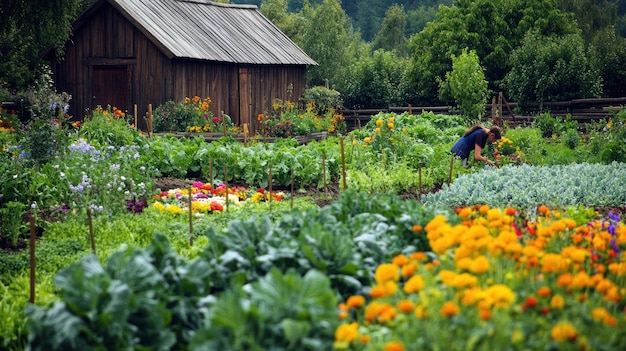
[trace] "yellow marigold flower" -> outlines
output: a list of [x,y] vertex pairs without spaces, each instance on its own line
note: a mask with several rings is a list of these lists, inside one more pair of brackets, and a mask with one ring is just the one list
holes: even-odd
[[370,143],[372,140],[372,138],[370,137],[365,137],[364,140],[365,143]]
[[389,117],[388,120],[389,122],[394,123],[395,122],[395,118],[393,117]]
[[565,305],[565,300],[563,296],[559,294],[557,294],[553,296],[550,302],[550,306],[554,309],[562,309]]
[[559,220],[551,223],[551,229],[553,233],[560,232],[564,231],[567,227],[567,226],[566,222],[562,220]]
[[489,221],[493,221],[501,219],[501,214],[500,209],[496,208],[492,208],[494,209],[489,209],[487,212],[487,218]]
[[379,127],[383,125],[384,121],[382,119],[378,119],[377,121],[376,119],[375,125]]
[[466,306],[470,306],[474,304],[482,298],[482,290],[479,288],[469,288],[462,291],[461,302],[462,304]]
[[[468,254],[468,257],[462,257],[457,259],[457,255],[455,255],[455,259],[456,261],[455,265],[457,269],[461,271],[466,270],[470,270],[471,264],[472,264],[472,260],[469,256]],[[457,248],[456,253],[462,252],[462,250],[458,249]]]
[[342,342],[347,342],[349,343],[356,340],[358,336],[358,324],[355,322],[348,324],[343,324],[338,327],[335,332],[335,341]]
[[392,264],[398,266],[398,267],[402,267],[406,264],[409,263],[409,258],[405,255],[401,254],[396,256],[392,259]]
[[394,123],[391,122],[387,123],[387,125],[388,129],[393,130],[394,128]]
[[460,313],[460,307],[455,302],[451,301],[446,301],[442,306],[440,310],[440,315],[444,317],[451,317]]
[[399,310],[404,313],[408,313],[414,310],[415,306],[415,305],[412,301],[404,299],[398,302],[397,305],[398,310]]
[[581,289],[591,286],[591,279],[588,274],[584,271],[579,271],[573,278],[572,283],[570,286],[574,288]]
[[452,286],[458,289],[472,288],[478,285],[478,278],[475,276],[471,274],[467,273],[463,273],[457,275],[452,279],[448,285]]
[[349,308],[358,308],[362,307],[365,303],[365,298],[361,295],[352,295],[354,296],[350,296],[347,300],[346,303]]
[[160,211],[164,211],[165,210],[165,206],[160,202],[155,202],[153,205],[154,208]]
[[405,347],[404,344],[398,341],[391,341],[386,344],[384,348],[384,351],[405,351]]
[[515,300],[515,294],[508,286],[501,284],[497,284],[490,287],[485,290],[485,294],[489,296],[493,303],[494,307],[504,308],[509,307]]
[[421,291],[424,287],[424,280],[422,276],[418,275],[414,275],[406,281],[405,285],[404,283],[403,291],[408,294],[412,294]]
[[375,127],[374,132],[378,134],[379,132],[380,134],[380,128],[376,128]]
[[191,101],[189,97],[185,97],[184,100],[184,104],[189,104],[190,102]]
[[490,269],[490,265],[489,261],[483,254],[472,261],[469,269],[472,273],[477,274],[481,274],[486,272]]
[[551,331],[551,335],[552,339],[558,342],[569,341],[574,341],[577,339],[578,335],[577,329],[569,322],[563,321],[554,326]]
[[399,273],[399,267],[393,264],[382,264],[377,267],[375,274],[375,279],[378,284],[382,284],[388,281],[398,281],[400,276]]
[[358,141],[357,140],[353,140],[352,144],[355,146],[358,145]]

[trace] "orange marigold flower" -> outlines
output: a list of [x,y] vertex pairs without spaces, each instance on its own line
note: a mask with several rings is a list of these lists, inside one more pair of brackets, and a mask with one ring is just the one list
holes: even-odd
[[361,295],[353,295],[348,298],[346,303],[349,308],[358,308],[362,307],[365,303],[365,298]]
[[480,214],[488,214],[486,213],[490,210],[490,206],[486,205],[481,205],[478,210]]
[[415,233],[421,232],[422,230],[423,229],[421,225],[413,225],[412,230]]
[[540,205],[537,209],[538,214],[547,215],[550,211],[548,207],[544,205]]
[[455,302],[451,301],[446,301],[442,306],[440,310],[440,314],[444,317],[451,317],[460,313],[460,307]]
[[516,209],[511,207],[507,207],[505,210],[505,214],[510,216],[514,216],[517,212],[517,210]]
[[384,351],[405,351],[405,347],[404,344],[398,341],[391,341],[386,344],[384,348]]
[[424,261],[428,258],[426,254],[423,252],[416,252],[412,254],[411,257],[412,260],[420,261]]
[[363,344],[367,343],[371,340],[371,336],[369,335],[361,335],[360,340],[359,338],[360,343],[364,343]]
[[385,296],[386,295],[386,291],[384,287],[382,286],[375,286],[371,288],[369,295],[374,298],[380,298]]
[[538,288],[537,294],[541,297],[549,297],[551,294],[552,293],[550,288],[546,286],[545,286]]
[[392,259],[392,264],[398,266],[398,267],[402,267],[408,263],[409,262],[409,258],[405,255],[401,254],[396,256]]
[[469,207],[458,208],[457,211],[458,215],[463,218],[468,218],[472,213],[473,212],[471,208]]
[[404,299],[406,300],[402,300],[397,303],[398,310],[399,310],[404,313],[412,312],[415,307],[415,305],[412,301],[408,300]]
[[481,320],[485,320],[485,321],[490,319],[491,317],[491,311],[488,309],[480,309],[479,312],[479,317]]
[[561,274],[557,279],[557,286],[560,287],[569,287],[573,280],[573,277],[571,273],[563,273],[565,274]]
[[409,277],[413,276],[417,270],[418,267],[417,264],[413,263],[409,263],[407,264],[402,266],[402,276],[406,278]]

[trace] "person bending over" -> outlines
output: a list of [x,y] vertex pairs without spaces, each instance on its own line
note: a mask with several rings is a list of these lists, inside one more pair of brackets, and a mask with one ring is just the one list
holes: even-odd
[[464,133],[464,134],[454,145],[451,150],[451,154],[454,156],[460,157],[462,162],[463,166],[467,166],[467,162],[471,151],[474,150],[474,160],[485,162],[493,167],[494,163],[490,159],[482,155],[482,150],[484,149],[487,142],[493,143],[501,138],[501,132],[499,127],[493,126],[490,128],[483,127],[482,125],[474,125]]

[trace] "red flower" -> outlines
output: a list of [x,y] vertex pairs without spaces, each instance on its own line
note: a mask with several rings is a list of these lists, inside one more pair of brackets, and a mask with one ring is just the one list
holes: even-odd
[[522,306],[523,311],[524,310],[529,309],[536,307],[538,302],[537,299],[533,296],[528,296]]
[[223,211],[223,207],[220,203],[216,202],[211,202],[210,207],[212,212],[213,211]]

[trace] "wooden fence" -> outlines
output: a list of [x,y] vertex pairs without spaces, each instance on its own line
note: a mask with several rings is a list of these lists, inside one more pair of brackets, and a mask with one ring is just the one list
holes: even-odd
[[[492,103],[486,105],[485,112],[486,119],[490,119],[497,125],[507,124],[512,127],[531,124],[538,113],[549,112],[552,116],[566,118],[569,114],[573,120],[585,123],[609,118],[613,113],[626,105],[626,97],[614,98],[582,99],[554,102],[545,102],[541,104],[531,104],[524,107],[536,113],[526,115],[519,115],[514,112],[518,107],[517,103],[509,102],[500,94],[492,99]],[[381,109],[368,109],[354,110],[344,109],[339,111],[345,118],[348,130],[357,129],[366,124],[375,115],[381,112],[391,112],[400,114],[406,112],[410,114],[420,114],[424,112],[431,112],[435,114],[458,114],[459,112],[447,106],[410,106],[404,107],[392,107]]]

